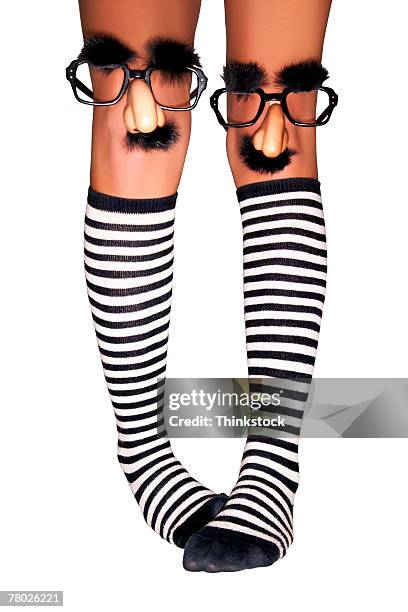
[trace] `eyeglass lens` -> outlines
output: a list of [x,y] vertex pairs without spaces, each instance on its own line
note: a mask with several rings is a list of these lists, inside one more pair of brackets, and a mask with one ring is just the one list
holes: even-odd
[[112,101],[117,98],[123,86],[125,78],[125,71],[121,68],[116,68],[107,70],[95,69],[89,67],[87,63],[78,65],[75,84],[77,96],[84,102],[107,103]]

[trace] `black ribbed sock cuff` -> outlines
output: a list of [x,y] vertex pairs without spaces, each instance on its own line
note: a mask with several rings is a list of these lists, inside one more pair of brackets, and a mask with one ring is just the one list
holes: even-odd
[[320,183],[317,179],[311,178],[288,178],[284,179],[278,179],[249,184],[239,187],[236,192],[237,196],[239,202],[248,198],[301,191],[308,191],[320,195]]
[[89,187],[88,194],[88,202],[90,206],[97,209],[111,212],[132,213],[154,213],[167,211],[175,208],[177,193],[173,195],[159,198],[133,199],[124,198],[101,193],[96,191]]

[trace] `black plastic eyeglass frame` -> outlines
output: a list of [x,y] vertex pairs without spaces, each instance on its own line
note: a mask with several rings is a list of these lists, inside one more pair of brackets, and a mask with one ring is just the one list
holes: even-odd
[[79,66],[88,63],[77,59],[72,61],[66,69],[66,78],[70,83],[76,100],[83,104],[93,106],[111,106],[119,102],[127,90],[132,79],[143,79],[149,87],[156,102],[162,109],[172,111],[188,111],[192,110],[196,107],[203,92],[206,89],[208,80],[203,71],[199,68],[195,66],[189,66],[186,70],[195,73],[198,79],[198,85],[194,91],[190,93],[190,100],[195,96],[194,102],[188,107],[181,108],[162,105],[155,97],[151,84],[151,76],[152,72],[159,69],[153,64],[149,66],[144,70],[136,70],[129,68],[128,64],[110,65],[96,68],[109,69],[122,69],[124,76],[124,80],[120,92],[113,100],[105,102],[86,101],[80,98],[76,89],[93,99],[93,92],[80,81],[77,78],[76,74]]
[[[229,128],[237,128],[248,127],[254,125],[262,115],[267,102],[272,101],[279,101],[283,111],[290,122],[297,126],[304,127],[316,127],[327,124],[334,110],[338,103],[338,96],[334,90],[328,87],[322,86],[310,91],[323,91],[327,93],[329,97],[329,105],[321,114],[314,123],[304,123],[293,118],[290,114],[287,103],[287,98],[290,93],[306,93],[297,89],[289,88],[285,88],[281,93],[266,93],[263,89],[259,88],[252,92],[244,91],[230,91],[226,88],[222,88],[215,91],[210,98],[210,104],[215,113],[218,121],[226,130]],[[253,120],[241,123],[230,123],[225,121],[218,107],[218,102],[221,95],[226,93],[233,93],[239,95],[259,94],[260,100],[260,105],[257,113]]]

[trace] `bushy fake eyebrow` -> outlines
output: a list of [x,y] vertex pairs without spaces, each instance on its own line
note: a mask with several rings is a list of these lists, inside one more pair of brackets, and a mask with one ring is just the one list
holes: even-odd
[[173,39],[168,39],[157,37],[152,39],[147,43],[146,48],[151,62],[159,69],[170,73],[174,75],[185,73],[188,68],[194,66],[201,67],[201,63],[200,58],[193,47],[187,43],[178,41]]
[[307,61],[288,65],[282,68],[276,75],[276,83],[284,88],[288,87],[300,91],[310,91],[322,86],[325,80],[329,78],[329,74],[319,61],[313,60]]
[[85,39],[83,47],[78,57],[79,60],[86,61],[92,66],[101,68],[106,66],[119,65],[130,62],[137,58],[137,53],[131,49],[117,38],[113,36],[104,34],[98,34]]
[[229,91],[235,91],[252,92],[259,88],[265,86],[268,81],[266,70],[255,62],[243,63],[231,61],[224,67],[222,77],[224,80],[226,89]]
[[[188,68],[194,66],[201,67],[201,62],[199,57],[192,46],[187,43],[171,39],[155,37],[146,43],[145,48],[149,63],[153,64],[159,69],[167,73],[171,80],[185,74]],[[86,39],[78,59],[87,62],[94,67],[103,69],[128,63],[140,57],[140,55],[114,36],[103,34],[97,34]]]

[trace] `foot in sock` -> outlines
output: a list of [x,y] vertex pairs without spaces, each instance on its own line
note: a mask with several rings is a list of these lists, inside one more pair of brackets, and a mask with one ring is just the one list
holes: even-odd
[[316,354],[326,286],[326,251],[325,230],[319,181],[293,178],[259,183],[241,187],[237,191],[241,209],[244,237],[244,285],[246,338],[249,377],[258,377],[272,385],[276,379],[288,381],[290,390],[300,386],[300,393],[287,393],[279,411],[285,415],[284,437],[250,433],[244,451],[239,478],[224,508],[209,524],[190,538],[185,547],[183,565],[186,570],[211,572],[236,571],[270,565],[284,556],[293,539],[292,521],[294,497],[298,484],[298,439]]
[[101,194],[90,189],[85,220],[85,270],[88,294],[105,376],[115,413],[118,433],[118,459],[147,523],[166,540],[182,548],[189,537],[215,517],[227,499],[225,495],[216,495],[192,478],[176,458],[161,426],[160,405],[161,397],[159,379],[163,379],[165,374],[173,273],[173,237],[176,195],[152,199],[127,199]]

